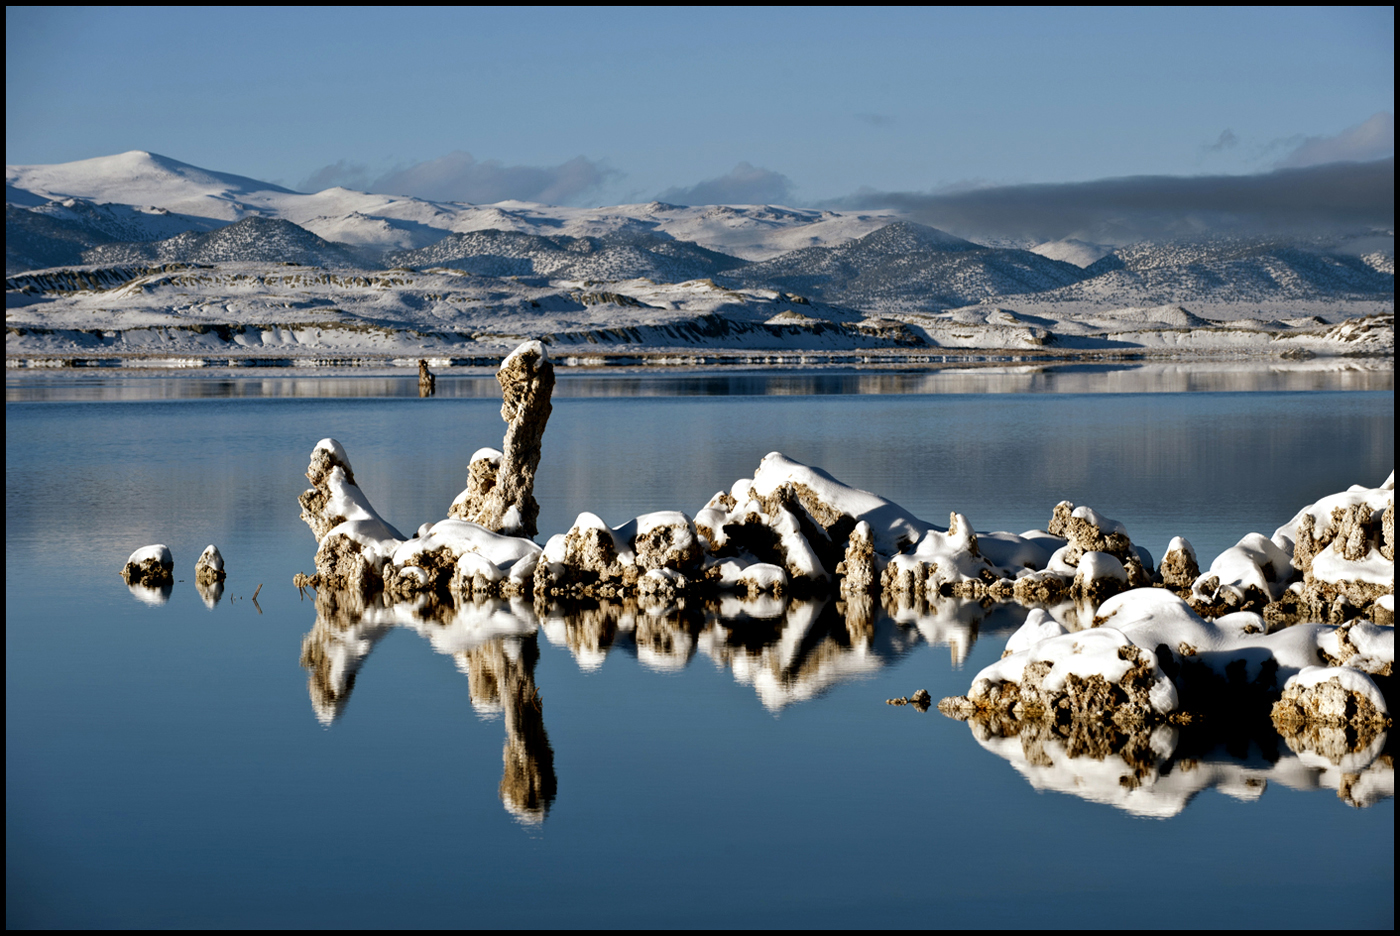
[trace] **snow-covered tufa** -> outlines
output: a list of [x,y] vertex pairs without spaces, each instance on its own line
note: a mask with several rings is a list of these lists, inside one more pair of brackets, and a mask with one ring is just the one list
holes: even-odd
[[486,449],[479,450],[470,462],[468,487],[452,503],[450,517],[475,522],[492,531],[534,538],[537,533],[538,505],[533,495],[533,486],[541,455],[542,437],[552,410],[551,397],[555,381],[553,366],[547,357],[542,342],[525,341],[503,361],[496,375],[503,391],[502,418],[508,425],[501,453]]
[[155,544],[139,548],[131,554],[120,573],[129,585],[156,587],[173,583],[173,558],[170,550],[165,544]]
[[314,485],[299,497],[303,520],[308,523],[319,544],[316,555],[317,583],[321,587],[367,594],[382,587],[384,564],[398,544],[406,539],[398,530],[382,519],[355,482],[353,471],[343,449],[335,439],[325,438],[314,447],[306,476]]
[[196,563],[196,583],[203,585],[210,585],[216,582],[223,581],[226,577],[223,558],[216,546],[211,543],[201,554]]

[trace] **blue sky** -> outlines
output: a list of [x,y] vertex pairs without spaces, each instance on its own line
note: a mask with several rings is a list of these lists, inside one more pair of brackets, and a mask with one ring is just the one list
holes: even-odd
[[862,192],[938,193],[980,186],[1078,182],[1122,176],[1243,174],[1340,159],[1372,159],[1393,154],[1394,12],[1390,9],[1025,10],[736,10],[6,9],[6,163],[63,162],[138,149],[299,189],[339,184],[430,197],[539,196],[563,204],[608,204],[637,200],[827,202]]

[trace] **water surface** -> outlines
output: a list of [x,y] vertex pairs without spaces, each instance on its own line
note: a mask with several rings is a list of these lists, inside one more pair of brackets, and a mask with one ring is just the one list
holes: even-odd
[[[476,447],[500,443],[499,401],[485,394],[432,399],[215,396],[129,402],[9,402],[6,409],[7,908],[10,926],[1112,926],[1393,925],[1393,771],[1367,774],[1367,809],[1338,797],[1345,770],[1261,739],[1199,753],[1156,782],[1162,820],[1079,793],[1042,790],[957,721],[883,703],[923,687],[937,697],[965,692],[972,673],[997,657],[1019,611],[951,603],[925,609],[874,608],[861,625],[835,601],[744,608],[596,609],[591,616],[484,605],[474,617],[354,624],[358,673],[337,705],[318,705],[307,645],[348,632],[289,584],[294,571],[311,571],[315,544],[295,505],[312,444],[327,435],[340,439],[375,507],[405,531],[444,516]],[[1158,557],[1171,535],[1186,535],[1206,560],[1253,529],[1269,533],[1303,505],[1355,482],[1376,485],[1394,466],[1391,392],[994,393],[751,392],[729,381],[719,394],[593,396],[581,388],[556,398],[537,484],[542,535],[562,531],[585,509],[616,525],[646,510],[698,508],[776,449],[941,523],[955,509],[983,530],[1041,528],[1059,499],[1094,505]],[[180,579],[163,605],[136,601],[115,572],[135,547],[169,543]],[[544,810],[511,802],[512,743],[554,787]],[[211,609],[193,585],[193,560],[210,541],[222,549],[231,577]],[[537,710],[511,700],[539,691]]]

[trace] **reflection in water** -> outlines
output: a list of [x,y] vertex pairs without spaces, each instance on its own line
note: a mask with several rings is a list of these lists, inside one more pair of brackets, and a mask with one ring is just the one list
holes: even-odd
[[[1320,358],[1309,361],[1264,360],[1086,363],[1048,361],[969,360],[966,355],[924,356],[926,362],[878,366],[777,367],[767,362],[757,370],[712,365],[678,372],[655,367],[561,367],[555,397],[603,397],[999,393],[1150,393],[1339,390],[1394,390],[1393,359]],[[248,375],[249,368],[211,366],[180,374],[64,368],[58,376],[38,368],[7,371],[6,402],[247,398],[384,398],[424,396],[420,376],[400,368],[348,367],[335,368],[281,367],[257,368],[257,376]],[[433,395],[440,397],[500,399],[492,367],[446,366],[435,375]]]
[[[520,600],[482,599],[454,607],[425,597],[386,606],[381,599],[322,590],[316,597],[317,620],[302,642],[302,659],[315,716],[327,726],[343,713],[359,669],[379,639],[395,626],[414,630],[467,676],[470,702],[480,716],[504,715],[506,734],[500,795],[507,810],[524,823],[542,823],[556,794],[557,780],[534,673],[539,654],[537,632],[570,653],[583,670],[596,670],[618,649],[655,671],[678,671],[702,654],[752,690],[770,712],[813,698],[842,682],[872,674],[924,643],[948,648],[954,667],[963,665],[979,636],[1008,636],[1024,623],[1028,607],[952,598],[879,603],[864,594],[833,601],[757,597],[671,602],[650,598],[535,606]],[[1103,722],[1012,720],[978,717],[968,723],[979,745],[1010,762],[1036,789],[1064,792],[1146,817],[1176,816],[1201,790],[1214,789],[1241,800],[1257,799],[1272,780],[1294,789],[1332,788],[1347,803],[1364,807],[1393,795],[1394,768],[1384,732],[1359,736],[1355,729],[1319,729],[1280,738],[1271,723],[1160,725],[1150,729]],[[1068,605],[1051,609],[1071,618],[1081,610]]]
[[504,714],[506,737],[500,795],[508,811],[523,823],[542,823],[557,791],[553,754],[543,722],[541,697],[533,678],[539,651],[535,634],[539,625],[528,603],[488,599],[465,602],[459,607],[435,603],[429,596],[386,606],[379,595],[367,602],[357,593],[321,590],[316,595],[317,620],[302,642],[301,665],[308,670],[308,690],[317,719],[327,726],[343,714],[358,672],[377,642],[395,626],[410,629],[427,639],[436,652],[453,657],[458,669],[468,676],[468,694],[473,708],[482,715]]
[[211,583],[205,583],[196,578],[195,587],[206,607],[212,610],[222,597],[224,590],[224,580],[218,580]]
[[1324,739],[1278,736],[1269,724],[1248,724],[1124,727],[1109,722],[1032,720],[1020,722],[991,718],[974,718],[967,723],[979,745],[1006,760],[1036,789],[1063,792],[1145,817],[1168,818],[1179,814],[1200,791],[1212,788],[1241,801],[1252,801],[1262,796],[1270,780],[1296,790],[1333,789],[1349,806],[1364,807],[1394,796],[1394,763],[1383,731],[1364,738],[1344,737],[1347,729],[1330,729],[1338,736]]
[[143,603],[154,606],[161,606],[168,602],[173,591],[173,583],[167,582],[158,586],[147,586],[133,581],[128,583],[129,591],[135,598]]

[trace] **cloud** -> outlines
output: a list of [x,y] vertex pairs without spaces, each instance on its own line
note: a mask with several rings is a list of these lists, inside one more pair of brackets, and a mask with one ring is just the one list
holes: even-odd
[[1096,242],[1125,243],[1140,239],[1197,236],[1206,233],[1322,232],[1394,225],[1394,159],[1388,159],[1283,169],[1253,175],[1180,177],[1140,176],[1075,183],[1003,186],[937,193],[862,191],[826,205],[833,208],[897,208],[916,220],[964,237],[1008,237],[1044,241],[1073,237]]
[[441,158],[398,168],[372,179],[367,167],[342,160],[318,170],[302,183],[302,190],[318,191],[334,184],[375,193],[417,197],[437,201],[454,201],[486,204],[509,200],[564,204],[592,190],[619,173],[581,155],[554,167],[508,166],[497,160],[478,161],[468,152],[456,151]]
[[1371,161],[1394,155],[1395,132],[1393,114],[1381,112],[1362,123],[1331,137],[1304,137],[1292,151],[1277,164],[1279,168],[1298,168],[1343,161]]
[[1223,130],[1216,142],[1202,147],[1207,152],[1222,152],[1238,145],[1239,141],[1237,137],[1232,130],[1227,128]]
[[894,123],[895,118],[888,115],[873,113],[858,113],[854,115],[857,120],[872,127],[883,127],[888,126]]
[[334,164],[326,166],[313,173],[296,187],[303,192],[317,192],[334,187],[341,187],[367,192],[372,184],[368,168],[363,165],[350,163],[345,160],[340,160]]
[[671,188],[657,196],[660,201],[689,205],[753,204],[786,204],[792,200],[792,180],[780,173],[741,162],[726,175],[703,181],[687,188]]

